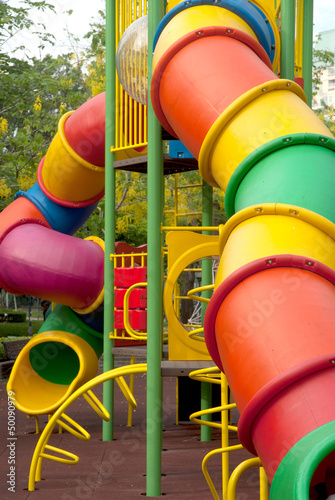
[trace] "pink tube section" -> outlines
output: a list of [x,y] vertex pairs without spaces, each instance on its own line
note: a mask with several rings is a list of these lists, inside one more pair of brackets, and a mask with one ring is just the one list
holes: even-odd
[[64,127],[65,136],[73,150],[82,158],[88,162],[101,167],[105,167],[105,93],[101,93],[86,102],[77,109],[66,121]]
[[104,250],[95,242],[72,237],[35,224],[26,224],[15,228],[4,238],[0,248],[1,275],[0,286],[14,294],[28,294],[39,297],[78,309],[84,309],[92,304],[102,291],[104,280]]

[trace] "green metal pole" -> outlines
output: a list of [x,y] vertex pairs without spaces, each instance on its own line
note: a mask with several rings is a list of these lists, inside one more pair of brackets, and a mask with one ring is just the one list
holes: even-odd
[[[148,250],[147,279],[148,283],[147,292],[147,330],[148,334],[147,345],[147,459],[146,496],[161,496],[161,461],[162,439],[162,382],[161,371],[162,337],[162,264],[161,252],[162,242],[161,238],[162,208],[163,160],[163,154],[161,132],[161,127],[155,115],[149,97],[148,102]],[[158,25],[163,16],[164,0],[148,0],[148,88],[150,89],[152,74],[152,63],[153,55],[152,51],[154,35]]]
[[303,13],[303,68],[304,90],[307,98],[307,102],[310,107],[312,106],[312,79],[313,63],[312,65],[313,57],[313,0],[304,0]]
[[[202,191],[202,226],[212,226],[213,210],[213,188],[204,181],[203,180]],[[205,382],[201,382],[201,410],[205,410],[211,407],[212,399],[212,388],[211,384]],[[208,285],[212,283],[212,259],[207,259],[202,261],[202,286]],[[202,424],[201,429],[201,441],[210,441],[212,436],[211,428]],[[207,304],[203,303],[202,306],[202,320],[204,320]],[[201,294],[204,297],[210,298],[210,291],[206,291]],[[202,420],[211,421],[211,416],[209,415],[202,416]],[[205,232],[204,230],[203,234],[210,234],[210,232]]]
[[282,0],[281,5],[281,62],[280,77],[287,79],[294,80],[295,39],[295,0]]
[[[114,345],[114,341],[110,339],[109,334],[114,328],[114,271],[113,264],[110,259],[110,255],[115,251],[115,229],[114,220],[115,198],[115,173],[113,168],[114,158],[115,155],[111,153],[111,147],[114,143],[115,131],[115,37],[113,36],[115,24],[115,0],[106,0],[106,115],[105,138],[105,267],[104,272],[105,286],[104,309],[104,357],[103,368],[104,372],[108,371],[114,368],[114,357],[112,354],[112,349]],[[103,421],[103,440],[108,441],[113,440],[114,413],[114,381],[107,381],[103,386],[103,404],[112,417],[109,422]]]

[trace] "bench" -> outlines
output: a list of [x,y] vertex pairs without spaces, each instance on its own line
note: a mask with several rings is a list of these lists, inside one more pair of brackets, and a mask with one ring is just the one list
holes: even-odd
[[8,341],[4,341],[3,343],[7,359],[0,362],[0,378],[7,378],[9,375],[12,367],[17,357],[21,350],[29,341],[29,339],[20,339],[18,340]]

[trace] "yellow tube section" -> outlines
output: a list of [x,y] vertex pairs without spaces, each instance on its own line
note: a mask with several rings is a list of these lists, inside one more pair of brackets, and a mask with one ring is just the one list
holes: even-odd
[[335,226],[327,219],[311,211],[297,207],[280,204],[266,204],[245,208],[229,219],[220,236],[220,262],[216,279],[216,287],[231,274],[242,266],[258,259],[284,254],[303,256],[307,259],[315,260],[322,263],[335,270]]
[[64,129],[65,122],[73,112],[69,112],[62,116],[58,125],[58,131],[51,143],[47,152],[41,174],[43,183],[48,191],[54,196],[62,200],[75,202],[92,199],[104,189],[105,171],[104,167],[99,167],[91,164],[79,156],[70,146],[65,136]]
[[300,86],[288,80],[273,80],[250,90],[237,99],[223,112],[210,129],[201,147],[199,158],[199,170],[206,182],[225,191],[231,176],[240,163],[251,153],[259,147],[272,140],[286,135],[304,132],[324,135],[329,137],[333,137],[329,130],[306,104],[306,97]]
[[153,61],[153,70],[157,63],[167,49],[182,37],[199,29],[211,26],[224,26],[242,31],[257,40],[256,35],[246,22],[242,20],[239,16],[221,7],[217,7],[209,5],[194,5],[191,9],[186,9],[175,15],[169,22],[162,32],[157,42],[155,49]]
[[[30,415],[51,414],[79,387],[94,377],[95,377],[98,369],[98,358],[93,348],[83,339],[71,333],[62,331],[52,331],[42,333],[32,338],[28,344],[22,349],[14,365],[7,387],[7,391],[15,391],[16,405],[19,410]],[[54,350],[50,349],[50,343],[58,345],[60,349],[64,349],[71,348],[78,357],[79,363],[79,367],[78,372],[72,381],[68,384],[55,383],[40,376],[36,370],[32,367],[38,365],[41,369],[45,368],[41,364],[47,365],[49,359],[52,363],[55,354]],[[39,349],[35,355],[34,347],[40,345],[44,356],[42,356]],[[29,390],[33,387],[33,391]]]

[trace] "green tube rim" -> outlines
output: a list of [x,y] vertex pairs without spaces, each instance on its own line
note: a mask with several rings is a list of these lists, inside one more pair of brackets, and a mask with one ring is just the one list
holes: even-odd
[[294,445],[285,456],[281,462],[275,474],[271,487],[270,500],[300,500],[308,500],[309,496],[309,487],[313,474],[318,466],[331,452],[335,450],[335,421],[332,421],[314,430],[305,436]]
[[229,181],[225,195],[225,210],[228,218],[235,214],[235,199],[236,193],[241,182],[245,176],[255,165],[258,162],[266,156],[277,150],[296,145],[305,144],[320,146],[335,151],[335,139],[324,135],[308,133],[297,133],[299,134],[286,135],[271,141],[258,148],[246,157],[240,164],[234,172]]

